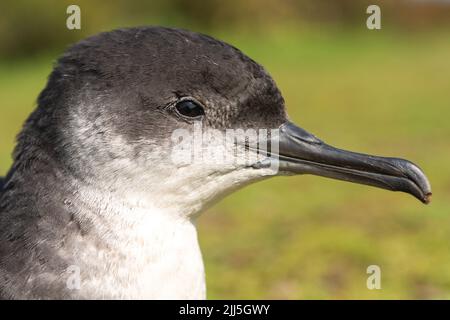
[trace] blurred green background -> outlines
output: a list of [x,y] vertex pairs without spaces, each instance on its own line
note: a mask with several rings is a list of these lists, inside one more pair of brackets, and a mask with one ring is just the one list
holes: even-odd
[[[209,299],[267,298],[276,299],[385,299],[450,298],[450,1],[386,1],[242,0],[102,1],[1,1],[0,39],[0,175],[4,175],[10,166],[15,137],[24,121],[35,105],[35,99],[44,86],[53,63],[67,45],[94,33],[120,27],[142,25],[176,26],[206,33],[231,43],[260,63],[271,73],[284,95],[289,114],[294,121],[331,144],[343,148],[381,155],[404,157],[420,164],[432,181],[434,197],[432,204],[426,207],[410,196],[311,176],[276,178],[247,187],[213,207],[199,221],[199,234],[206,266]],[[66,6],[77,3],[81,8],[83,29],[72,31],[65,28]],[[382,30],[373,31],[366,29],[366,9],[369,4],[380,4],[382,12]],[[366,268],[373,264],[381,266],[382,290],[368,290]]]

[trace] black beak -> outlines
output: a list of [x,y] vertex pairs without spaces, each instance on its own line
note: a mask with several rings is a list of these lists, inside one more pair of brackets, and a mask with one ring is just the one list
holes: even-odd
[[406,160],[395,158],[375,156],[341,150],[326,144],[314,136],[290,122],[286,122],[279,129],[279,157],[279,171],[283,173],[310,174],[368,185],[390,190],[409,193],[424,203],[429,203],[431,199],[431,187],[426,176],[418,166]]

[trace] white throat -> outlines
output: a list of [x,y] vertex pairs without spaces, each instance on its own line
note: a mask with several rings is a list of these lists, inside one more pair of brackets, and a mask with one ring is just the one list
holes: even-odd
[[[61,257],[68,253],[67,257],[75,266],[79,266],[81,272],[80,287],[76,295],[83,298],[132,299],[206,299],[206,293],[204,267],[198,242],[195,220],[186,216],[178,215],[173,212],[156,208],[137,206],[131,207],[114,199],[105,197],[97,198],[99,192],[84,192],[77,194],[79,200],[89,197],[91,201],[103,206],[94,210],[84,210],[79,212],[78,220],[83,221],[90,221],[91,229],[86,236],[77,235],[70,241],[74,248],[68,251],[60,253]],[[74,251],[79,252],[74,259],[72,255]]]
[[[88,166],[83,169],[87,178],[82,187],[78,184],[73,185],[76,191],[73,207],[87,209],[79,211],[76,218],[82,223],[88,220],[92,230],[90,235],[67,241],[74,244],[66,259],[80,266],[82,278],[79,297],[86,298],[181,299],[206,299],[204,266],[198,242],[195,220],[199,213],[216,200],[230,192],[247,184],[274,175],[271,169],[256,170],[248,166],[231,164],[224,166],[196,164],[183,166],[175,166],[168,160],[158,159],[159,151],[143,155],[140,160],[117,157],[103,165]],[[117,137],[111,145],[126,149],[122,154],[135,154],[129,145]],[[77,256],[73,257],[73,252],[79,252]],[[80,138],[75,141],[86,141]],[[88,187],[89,183],[96,187]],[[90,150],[86,147],[81,150]],[[82,157],[89,158],[88,154]]]

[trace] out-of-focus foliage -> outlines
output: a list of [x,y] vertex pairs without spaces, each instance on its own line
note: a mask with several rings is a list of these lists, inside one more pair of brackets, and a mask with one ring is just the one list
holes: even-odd
[[[441,298],[450,299],[450,123],[450,18],[448,0],[376,2],[382,6],[382,31],[368,31],[365,25],[366,1],[278,1],[260,0],[200,1],[196,0],[158,1],[24,1],[15,0],[0,3],[0,102],[0,175],[5,174],[10,165],[14,139],[26,117],[34,107],[34,101],[44,86],[53,62],[65,46],[88,35],[118,27],[147,24],[159,24],[188,28],[207,33],[231,43],[265,66],[272,75],[283,93],[289,113],[294,121],[331,144],[363,152],[404,157],[419,163],[430,178],[435,194],[429,207],[406,195],[309,176],[278,178],[256,184],[242,190],[210,209],[199,221],[199,235],[205,260],[210,298]],[[82,31],[70,31],[65,28],[65,9],[69,3],[79,3],[82,11]],[[366,268],[371,264],[380,265],[382,274],[381,290],[368,290]]]
[[[51,0],[30,1],[26,0],[5,0],[0,2],[0,56],[21,56],[62,47],[86,36],[104,30],[131,25],[158,24],[186,27],[202,31],[231,29],[236,32],[244,30],[261,33],[269,32],[274,27],[290,24],[304,26],[313,24],[316,28],[327,25],[339,28],[354,26],[364,26],[365,8],[374,1],[366,0],[286,0],[282,1],[274,0],[170,0],[134,0],[97,1],[83,0],[74,1],[64,0],[59,1]],[[387,25],[406,30],[439,26],[446,27],[450,26],[450,3],[445,0],[408,0],[398,1],[382,0],[375,3],[382,6],[383,22]],[[69,4],[78,4],[82,11],[82,30],[69,32],[65,27],[66,9]]]

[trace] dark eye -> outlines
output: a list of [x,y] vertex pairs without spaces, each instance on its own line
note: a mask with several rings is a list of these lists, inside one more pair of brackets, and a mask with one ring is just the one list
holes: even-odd
[[180,114],[187,117],[194,118],[204,115],[204,110],[200,105],[195,102],[191,100],[184,100],[179,102],[178,102],[175,107]]

